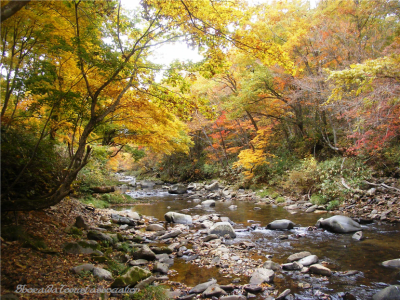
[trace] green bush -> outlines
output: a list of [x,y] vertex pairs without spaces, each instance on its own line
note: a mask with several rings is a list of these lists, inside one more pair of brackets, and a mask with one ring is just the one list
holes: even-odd
[[[37,132],[41,129],[35,128],[18,127],[5,129],[1,127],[1,178],[2,204],[3,210],[7,205],[7,209],[17,209],[24,205],[24,201],[35,200],[48,193],[57,187],[62,177],[62,173],[68,164],[68,159],[62,148],[57,142],[46,137],[38,144],[39,138]],[[22,202],[14,200],[20,198]],[[5,201],[12,198],[14,201]]]
[[281,197],[277,197],[275,200],[276,203],[284,203],[286,201],[285,198],[280,196]]
[[330,201],[327,207],[328,212],[329,211],[334,210],[338,208],[340,204],[339,200],[332,200],[334,201]]
[[313,194],[311,197],[310,202],[315,205],[322,205],[326,203],[327,202],[325,198],[318,194]]

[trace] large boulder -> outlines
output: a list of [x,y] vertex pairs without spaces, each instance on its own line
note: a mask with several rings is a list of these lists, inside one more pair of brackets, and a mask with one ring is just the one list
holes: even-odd
[[320,227],[332,232],[337,233],[347,233],[354,232],[358,231],[362,229],[359,223],[356,222],[350,218],[345,216],[338,215],[326,219],[320,218],[316,224],[317,229],[318,228]]
[[268,229],[275,230],[279,230],[292,229],[294,228],[294,224],[292,221],[285,219],[281,219],[283,220],[276,220],[268,224],[266,228]]
[[189,215],[179,213],[175,212],[167,212],[164,216],[165,220],[169,223],[173,223],[184,224],[188,225],[192,224],[192,217]]
[[113,279],[112,273],[107,270],[100,268],[94,267],[93,270],[93,275],[101,280],[103,280],[112,281]]
[[173,194],[183,194],[187,193],[187,189],[186,185],[180,184],[177,184],[173,185],[169,188],[168,193]]
[[235,238],[236,237],[236,233],[235,233],[233,228],[231,224],[227,222],[217,222],[210,228],[208,233],[211,234],[215,234],[221,237],[225,236],[227,233],[231,238]]
[[75,227],[85,229],[85,230],[89,228],[89,227],[86,223],[83,217],[81,216],[77,216],[76,219],[76,221],[74,225]]
[[400,285],[394,285],[387,287],[384,289],[373,295],[372,300],[396,300],[400,299]]
[[261,284],[265,282],[268,283],[272,283],[274,279],[275,274],[273,270],[269,269],[261,268],[259,268],[255,270],[252,275],[249,282],[251,285],[254,284],[256,285]]
[[112,283],[111,288],[116,288],[130,286],[132,287],[138,283],[138,282],[151,276],[151,272],[142,268],[135,266],[131,268],[125,273],[125,274],[116,278],[114,282]]

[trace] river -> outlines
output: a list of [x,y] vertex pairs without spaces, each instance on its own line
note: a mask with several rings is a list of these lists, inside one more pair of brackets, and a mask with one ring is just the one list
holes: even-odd
[[[141,203],[131,206],[119,207],[118,210],[133,210],[143,215],[152,216],[160,220],[164,220],[164,214],[169,211],[182,212],[193,216],[214,213],[228,217],[235,223],[234,229],[242,229],[259,223],[260,227],[253,231],[237,232],[237,238],[232,242],[250,241],[256,244],[259,251],[255,258],[262,258],[264,262],[268,256],[277,263],[285,263],[288,256],[294,253],[302,251],[308,251],[318,256],[320,261],[326,261],[331,270],[339,272],[354,270],[360,271],[357,275],[349,276],[332,275],[328,281],[321,280],[320,276],[305,276],[297,272],[283,272],[275,278],[274,285],[281,291],[289,287],[297,300],[316,299],[313,295],[316,289],[332,296],[332,299],[342,299],[343,293],[349,293],[356,297],[346,299],[369,299],[374,293],[390,284],[400,284],[400,277],[399,270],[385,268],[379,264],[386,260],[400,258],[400,224],[385,224],[374,223],[362,226],[365,240],[359,241],[352,239],[352,234],[338,234],[325,231],[309,231],[307,226],[313,226],[319,218],[329,217],[329,213],[319,214],[298,212],[293,215],[282,207],[268,204],[256,205],[252,202],[240,201],[217,202],[215,207],[207,209],[193,209],[198,204],[187,198],[191,194],[179,195],[170,195],[166,192],[150,190],[139,190],[126,192],[135,198],[141,199]],[[229,284],[233,278],[225,278],[216,267],[202,271],[195,265],[176,258],[173,268],[178,274],[170,279],[191,286],[204,282],[213,277],[217,279],[219,284]],[[276,231],[264,229],[267,224],[278,219],[288,219],[299,225],[292,230],[288,231]],[[309,283],[313,288],[305,289],[300,286],[305,283]],[[232,204],[237,205],[237,209],[233,210],[227,208]],[[281,239],[283,235],[287,235],[288,239]]]

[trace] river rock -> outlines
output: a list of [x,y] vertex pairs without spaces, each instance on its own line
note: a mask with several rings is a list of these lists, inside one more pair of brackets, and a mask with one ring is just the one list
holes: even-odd
[[292,229],[294,228],[294,224],[292,221],[285,219],[281,219],[283,220],[276,220],[268,224],[266,228],[268,229],[275,230],[279,230]]
[[382,264],[384,267],[393,268],[400,268],[400,257],[399,259],[395,259],[389,260],[382,262]]
[[298,259],[298,263],[304,266],[308,266],[314,264],[316,264],[318,261],[318,257],[315,255],[312,255],[305,257],[299,260]]
[[82,272],[83,271],[89,271],[89,272],[93,271],[94,265],[92,264],[84,264],[71,268],[71,271],[76,274],[78,274]]
[[373,295],[372,300],[396,300],[400,299],[400,285],[394,285],[387,287],[384,289]]
[[277,263],[272,261],[267,261],[263,264],[262,268],[269,269],[276,271],[281,270],[281,268],[280,264]]
[[230,205],[228,208],[231,210],[236,210],[237,209],[237,205]]
[[300,252],[290,255],[287,259],[288,262],[291,262],[299,260],[303,258],[311,255],[311,253],[307,251],[303,251],[301,252]]
[[200,204],[204,207],[215,207],[215,202],[216,204],[215,200],[206,200],[204,201]]
[[174,230],[159,237],[159,239],[165,239],[177,237],[178,235],[182,234],[182,231],[178,229]]
[[331,276],[332,273],[330,269],[319,264],[314,264],[309,267],[309,272],[316,274],[322,275],[325,276]]
[[234,238],[236,237],[236,233],[235,233],[233,228],[232,225],[227,222],[217,222],[210,228],[209,233],[210,234],[215,234],[221,237],[222,237],[227,234],[232,238]]
[[163,226],[159,224],[151,224],[146,227],[146,231],[161,231],[165,230]]
[[133,260],[129,261],[129,264],[132,266],[136,266],[147,265],[148,263],[149,262],[145,259],[136,259],[138,260]]
[[242,295],[230,295],[228,296],[223,296],[218,299],[222,300],[246,300],[246,297]]
[[139,282],[140,281],[151,276],[151,272],[142,268],[135,266],[131,268],[123,275],[118,277],[117,277],[113,283],[112,282],[111,288],[115,288],[124,287],[129,286],[127,285],[133,286]]
[[155,254],[147,245],[143,245],[139,250],[133,253],[133,258],[137,260],[138,259],[144,259],[150,261],[152,261],[156,259],[156,255]]
[[112,281],[113,279],[112,273],[107,270],[101,268],[95,267],[93,269],[93,275],[101,280],[103,280]]
[[269,283],[273,282],[275,274],[273,270],[263,268],[259,268],[255,270],[252,275],[249,282],[251,284],[260,284],[265,283],[263,282]]
[[183,194],[187,193],[187,187],[185,185],[181,184],[178,184],[171,186],[168,191],[168,193],[173,194]]
[[249,284],[244,286],[243,285],[244,290],[246,290],[248,292],[253,293],[257,293],[262,291],[263,290],[262,286],[253,284]]
[[315,211],[318,207],[318,205],[314,205],[310,206],[309,208],[307,208],[305,212],[307,213],[311,213]]
[[113,244],[113,239],[108,235],[99,231],[89,231],[87,235],[87,237],[89,240],[93,240],[106,241],[110,243],[111,244]]
[[303,267],[303,265],[299,263],[296,261],[297,262],[285,263],[287,264],[282,264],[282,269],[287,270],[301,270]]
[[207,228],[205,229],[211,228],[214,223],[208,220],[206,220],[202,222],[201,225],[202,228]]
[[282,293],[277,296],[276,300],[284,300],[286,297],[287,296],[289,295],[291,291],[290,289],[286,289],[286,290],[282,292]]
[[188,225],[192,224],[192,217],[189,215],[179,213],[175,212],[167,212],[164,216],[165,220],[169,223],[187,224]]
[[358,231],[354,233],[352,237],[352,239],[359,241],[363,240],[364,238],[363,233],[362,231]]
[[205,188],[207,191],[212,191],[217,190],[219,189],[219,185],[217,181],[214,182],[209,185],[206,185]]
[[81,216],[77,216],[76,219],[74,226],[78,228],[80,228],[85,229],[85,230],[89,228],[89,227],[86,223],[83,217]]
[[329,231],[336,233],[346,233],[355,232],[361,230],[362,230],[361,226],[350,218],[345,216],[338,215],[326,219],[320,218],[322,219],[319,219],[315,226],[318,228],[323,228]]
[[219,297],[222,295],[227,295],[227,294],[218,284],[214,284],[210,286],[203,292],[202,296],[205,298]]
[[210,234],[206,236],[203,240],[205,242],[211,241],[212,240],[217,239],[220,237],[216,234]]
[[203,283],[197,285],[189,291],[189,294],[197,294],[202,293],[209,287],[215,284],[216,284],[217,281],[214,279],[211,280],[207,282]]
[[156,262],[153,269],[153,272],[158,272],[163,274],[167,274],[169,269],[169,266],[167,264],[159,262]]

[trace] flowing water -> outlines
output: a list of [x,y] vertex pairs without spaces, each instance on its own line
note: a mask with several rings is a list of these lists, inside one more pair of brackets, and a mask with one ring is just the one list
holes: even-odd
[[[329,214],[301,213],[291,214],[282,207],[271,205],[258,205],[259,209],[255,209],[256,205],[252,202],[238,201],[232,201],[226,202],[216,201],[216,207],[205,210],[193,208],[199,203],[194,203],[185,196],[169,195],[165,192],[159,192],[155,194],[150,189],[141,191],[134,191],[130,194],[135,198],[141,198],[143,203],[134,206],[118,208],[122,210],[131,209],[143,215],[152,216],[163,221],[165,212],[172,211],[181,212],[186,209],[185,214],[198,215],[214,213],[229,217],[235,224],[234,229],[246,228],[255,224],[261,225],[258,230],[238,232],[234,244],[243,241],[252,241],[262,253],[257,257],[267,261],[266,255],[272,255],[272,260],[279,263],[285,263],[287,258],[291,254],[302,251],[308,251],[318,256],[320,261],[326,261],[331,270],[341,272],[351,270],[357,270],[361,272],[356,275],[344,277],[332,275],[328,281],[323,281],[320,276],[305,276],[297,272],[282,272],[282,276],[276,276],[274,283],[280,292],[289,287],[297,299],[314,299],[313,292],[318,289],[325,293],[332,295],[332,299],[343,299],[338,296],[339,292],[349,293],[361,300],[368,299],[375,293],[389,284],[400,284],[400,277],[399,270],[381,267],[380,263],[386,260],[400,258],[400,224],[376,224],[362,225],[366,239],[362,241],[352,240],[352,234],[337,234],[324,231],[309,231],[306,227],[315,225],[318,219],[329,217]],[[229,284],[233,278],[227,278],[218,272],[219,268],[201,269],[195,265],[176,258],[175,263],[171,268],[179,273],[170,280],[181,282],[191,286],[204,282],[213,277],[217,279],[219,284]],[[278,219],[289,219],[298,225],[292,231],[276,231],[264,229],[267,224]],[[304,289],[299,287],[299,282],[312,284],[313,289]],[[236,210],[231,210],[227,207],[233,204],[238,206]],[[278,238],[282,235],[289,235],[288,239],[282,240]]]

